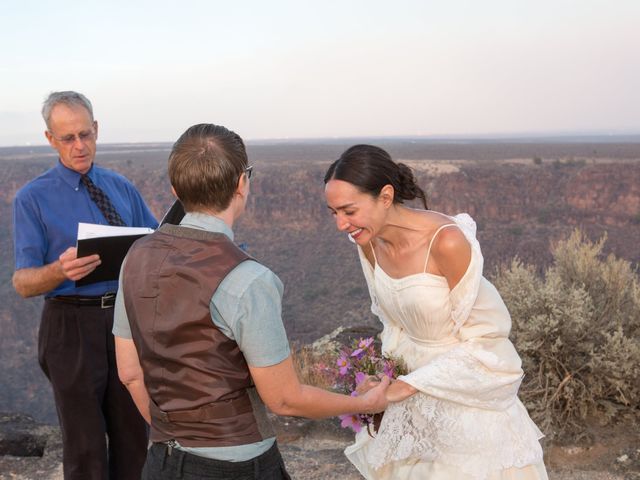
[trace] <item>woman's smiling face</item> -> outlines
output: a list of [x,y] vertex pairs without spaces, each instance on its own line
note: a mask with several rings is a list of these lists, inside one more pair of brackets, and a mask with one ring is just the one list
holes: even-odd
[[328,207],[335,219],[338,230],[347,232],[356,243],[362,246],[368,244],[377,234],[384,224],[384,220],[386,215],[389,202],[385,201],[384,194],[376,197],[361,191],[352,184],[341,180],[332,179],[327,182],[325,188],[325,196]]

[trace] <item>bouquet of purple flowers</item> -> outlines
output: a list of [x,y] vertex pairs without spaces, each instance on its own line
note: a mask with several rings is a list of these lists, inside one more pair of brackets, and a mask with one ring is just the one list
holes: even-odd
[[[337,369],[334,373],[334,387],[337,391],[354,396],[358,395],[355,389],[370,376],[387,375],[391,380],[408,372],[402,359],[383,356],[375,349],[374,338],[370,338],[354,340],[351,346],[342,349],[336,362]],[[340,416],[342,428],[351,428],[354,432],[358,432],[365,426],[371,435],[370,426],[372,426],[376,432],[383,414],[349,414]]]

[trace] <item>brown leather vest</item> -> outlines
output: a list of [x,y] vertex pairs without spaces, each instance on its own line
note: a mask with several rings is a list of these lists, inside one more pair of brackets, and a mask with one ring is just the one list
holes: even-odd
[[133,338],[144,374],[145,385],[150,396],[151,440],[155,443],[174,439],[184,446],[203,447],[233,446],[256,442],[274,435],[263,404],[256,392],[245,359],[236,342],[230,339],[215,326],[210,315],[210,299],[225,276],[240,263],[250,258],[224,234],[164,224],[158,231],[137,241],[129,251],[123,274],[123,288],[125,304]]

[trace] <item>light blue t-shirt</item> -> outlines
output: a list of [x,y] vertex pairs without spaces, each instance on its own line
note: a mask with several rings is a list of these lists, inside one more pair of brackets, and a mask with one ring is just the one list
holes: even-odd
[[[255,367],[265,367],[277,364],[285,360],[291,354],[281,315],[283,285],[277,276],[266,267],[252,260],[243,261],[225,277],[213,294],[210,304],[210,310],[213,323],[228,337],[236,341],[250,366]],[[227,461],[243,461],[251,459],[265,452],[273,445],[275,438],[270,438],[259,442],[231,447],[177,447],[197,455]],[[220,219],[213,216],[199,213],[186,213],[179,226],[223,233],[233,240],[233,233],[229,226]],[[132,336],[121,288],[119,287],[115,305],[113,335],[131,340]],[[122,286],[122,273],[119,280]]]

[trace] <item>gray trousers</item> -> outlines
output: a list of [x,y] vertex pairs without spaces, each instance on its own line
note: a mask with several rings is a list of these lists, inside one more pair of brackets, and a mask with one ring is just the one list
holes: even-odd
[[191,454],[184,451],[169,447],[162,443],[154,443],[149,450],[142,475],[142,480],[171,480],[175,479],[194,480],[200,479],[223,480],[292,480],[286,471],[283,460],[276,443],[267,451],[254,459],[241,462],[233,462],[210,459]]

